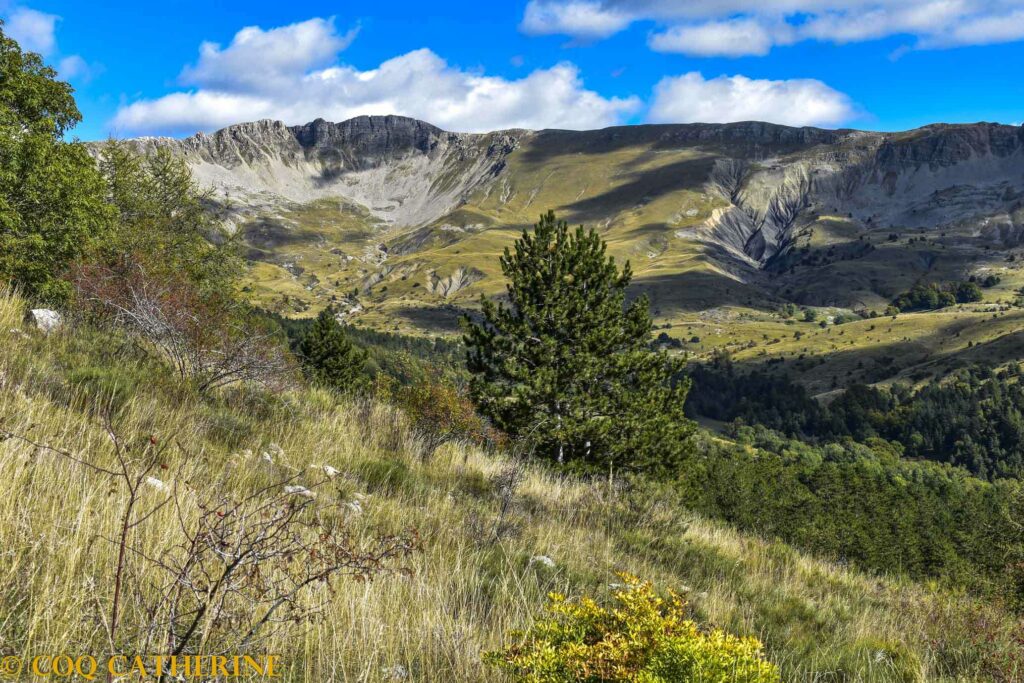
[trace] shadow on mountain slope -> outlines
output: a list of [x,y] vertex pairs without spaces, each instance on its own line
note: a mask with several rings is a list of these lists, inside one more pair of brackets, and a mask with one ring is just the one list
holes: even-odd
[[627,175],[629,181],[600,194],[565,205],[566,209],[573,212],[575,219],[593,219],[607,216],[610,210],[623,209],[642,205],[662,196],[686,189],[699,190],[708,177],[714,164],[714,159],[710,157],[698,157],[674,162],[660,167],[638,171]]
[[672,273],[635,276],[629,292],[634,296],[645,294],[649,297],[652,313],[657,317],[683,313],[691,313],[724,306],[741,306],[769,310],[762,290],[710,269],[701,269]]

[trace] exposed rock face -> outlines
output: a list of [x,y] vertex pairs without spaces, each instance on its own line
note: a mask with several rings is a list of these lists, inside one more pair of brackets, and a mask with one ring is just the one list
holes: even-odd
[[282,201],[305,202],[328,197],[341,197],[367,207],[377,217],[400,226],[423,226],[453,210],[475,189],[493,179],[503,168],[505,158],[515,150],[526,131],[508,131],[486,134],[449,133],[424,122],[397,116],[365,116],[334,124],[320,119],[304,125],[290,127],[278,121],[265,120],[232,126],[211,134],[200,133],[187,139],[143,138],[133,142],[143,150],[162,144],[182,155],[189,163],[198,181],[233,203],[260,208]]
[[[714,212],[705,226],[712,239],[734,253],[739,249],[746,258],[761,264],[785,248],[794,227],[803,216],[826,213],[844,215],[877,226],[944,227],[972,219],[986,225],[994,221],[999,239],[1006,239],[1019,231],[1013,219],[1024,188],[1024,128],[992,124],[936,125],[900,134],[835,131],[833,135],[802,135],[812,146],[779,153],[767,146],[761,158],[718,158],[706,187],[730,204],[730,210]],[[794,137],[770,136],[791,143]],[[751,139],[765,140],[764,132]]]
[[433,271],[429,272],[426,285],[429,292],[445,299],[483,278],[483,273],[475,268],[468,268],[459,266],[449,276],[441,278]]
[[367,170],[398,161],[417,154],[436,157],[446,150],[441,144],[453,136],[427,123],[403,117],[370,117],[366,116],[335,124],[319,119],[310,123],[289,129],[305,153],[307,159],[317,159],[323,164],[328,174]]
[[[1024,201],[1024,128],[993,124],[935,125],[899,134],[792,127],[757,122],[613,127],[596,131],[502,131],[485,134],[450,133],[423,122],[396,116],[366,116],[339,123],[318,120],[296,127],[269,120],[247,123],[181,140],[147,138],[134,141],[139,146],[167,145],[188,160],[198,180],[243,211],[337,196],[364,206],[386,224],[410,230],[406,239],[396,239],[397,254],[459,238],[440,234],[434,223],[477,196],[494,198],[503,206],[520,194],[537,195],[541,188],[516,187],[517,169],[542,162],[547,156],[600,155],[627,147],[647,148],[653,154],[690,150],[709,161],[705,179],[667,172],[658,190],[701,190],[724,201],[725,207],[715,209],[702,227],[678,232],[710,244],[748,266],[760,267],[788,248],[795,230],[812,215],[841,215],[871,226],[940,228],[967,222],[997,243],[1024,237],[1021,206]],[[621,206],[608,206],[608,221],[648,198],[622,195]],[[446,291],[459,286],[462,276],[447,284],[440,278],[431,286]],[[631,171],[612,167],[607,183]],[[573,197],[557,198],[572,210]]]

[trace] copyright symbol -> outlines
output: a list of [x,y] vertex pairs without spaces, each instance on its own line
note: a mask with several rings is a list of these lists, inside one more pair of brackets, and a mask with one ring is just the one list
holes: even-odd
[[5,656],[0,661],[0,677],[11,679],[15,678],[21,673],[22,667],[22,662],[20,658],[15,656]]

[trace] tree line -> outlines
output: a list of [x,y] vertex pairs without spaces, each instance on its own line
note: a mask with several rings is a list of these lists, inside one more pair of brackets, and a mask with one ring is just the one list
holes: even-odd
[[942,284],[934,283],[918,284],[895,298],[887,310],[888,314],[939,309],[961,303],[968,303],[981,301],[983,297],[981,289],[972,277],[972,281],[959,281]]
[[805,389],[784,375],[761,370],[741,371],[723,354],[706,364],[694,364],[687,370],[694,384],[687,405],[688,414],[749,425],[760,425],[792,437],[819,443],[847,439],[863,443],[875,437],[900,444],[904,457],[930,460],[962,467],[979,477],[991,479],[1024,475],[1024,370],[1018,363],[997,370],[980,366],[961,368],[942,380],[934,380],[917,390],[902,383],[887,387],[853,384],[827,406],[809,396]]

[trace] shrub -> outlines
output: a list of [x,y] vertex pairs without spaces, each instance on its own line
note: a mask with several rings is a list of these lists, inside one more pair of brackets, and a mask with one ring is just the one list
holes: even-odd
[[590,683],[629,682],[633,683],[706,682],[767,682],[781,680],[777,667],[763,658],[761,642],[751,637],[736,637],[717,629],[705,630],[686,617],[686,603],[673,592],[667,600],[657,596],[651,584],[625,574],[619,574],[626,585],[613,594],[618,608],[608,609],[587,597],[572,602],[558,594],[550,594],[547,610],[551,617],[538,621],[526,634],[516,634],[523,641],[504,650],[485,654],[485,661],[510,674],[513,680],[525,683],[553,683],[584,681]]
[[228,295],[215,292],[205,292],[193,281],[174,273],[155,275],[140,264],[130,264],[121,270],[100,264],[87,264],[78,266],[72,276],[81,310],[96,321],[109,322],[141,340],[167,360],[182,380],[191,381],[201,393],[237,382],[255,382],[273,389],[282,389],[287,385],[291,374],[291,364],[278,331],[250,315],[245,306]]
[[505,435],[494,428],[476,412],[472,401],[458,386],[438,372],[434,372],[417,382],[403,385],[386,375],[377,376],[376,391],[378,397],[400,407],[409,419],[415,433],[422,444],[421,457],[426,461],[441,445],[454,440],[461,440],[480,445],[504,445]]

